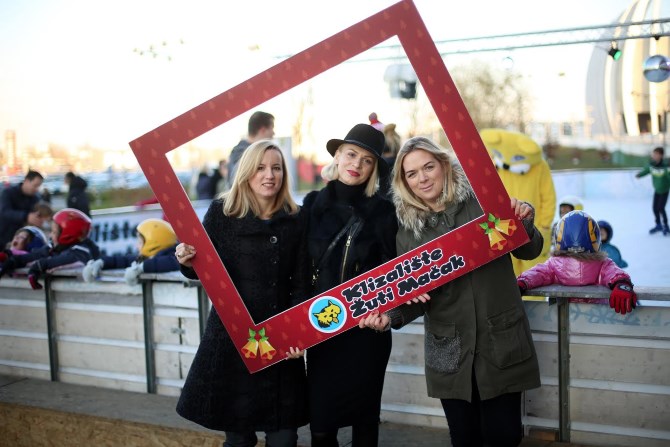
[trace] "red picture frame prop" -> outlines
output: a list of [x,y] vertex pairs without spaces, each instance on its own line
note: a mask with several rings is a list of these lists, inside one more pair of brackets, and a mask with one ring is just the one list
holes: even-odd
[[[180,240],[195,246],[198,253],[193,265],[212,303],[250,372],[255,372],[285,359],[289,347],[308,348],[357,325],[358,320],[372,310],[386,311],[497,258],[528,241],[528,237],[510,207],[510,200],[451,77],[413,2],[403,0],[266,70],[194,108],[131,142],[131,147],[154,192]],[[481,217],[422,246],[262,322],[253,321],[196,214],[188,197],[166,157],[167,153],[212,129],[382,42],[395,35],[398,37],[471,184],[484,213]]]

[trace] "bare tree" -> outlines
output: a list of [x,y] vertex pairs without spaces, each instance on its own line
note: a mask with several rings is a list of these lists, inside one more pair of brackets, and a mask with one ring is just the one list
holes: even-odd
[[460,94],[475,124],[479,129],[492,127],[505,128],[513,128],[521,132],[525,132],[526,124],[530,117],[531,97],[522,74],[512,69],[499,69],[481,60],[476,60],[466,64],[454,67],[451,72]]

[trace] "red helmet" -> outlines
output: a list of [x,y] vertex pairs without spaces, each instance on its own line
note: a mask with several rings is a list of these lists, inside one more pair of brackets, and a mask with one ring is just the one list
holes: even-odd
[[91,228],[91,220],[85,213],[73,208],[64,208],[54,214],[53,221],[60,227],[61,231],[57,241],[53,241],[58,245],[70,245],[81,241],[87,238]]

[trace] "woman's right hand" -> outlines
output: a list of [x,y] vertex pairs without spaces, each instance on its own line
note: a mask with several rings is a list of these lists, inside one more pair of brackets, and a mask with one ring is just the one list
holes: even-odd
[[179,263],[184,266],[190,268],[192,267],[192,260],[196,253],[195,247],[188,245],[184,243],[181,243],[176,246],[175,253],[176,257]]

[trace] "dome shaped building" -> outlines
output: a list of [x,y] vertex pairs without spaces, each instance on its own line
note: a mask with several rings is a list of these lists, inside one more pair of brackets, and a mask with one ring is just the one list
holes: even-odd
[[[589,64],[586,86],[586,132],[588,137],[601,142],[612,149],[620,149],[628,153],[647,154],[651,145],[666,145],[667,120],[670,110],[670,80],[659,83],[653,83],[646,80],[643,73],[643,63],[649,57],[656,54],[670,56],[670,37],[626,39],[628,28],[612,28],[606,32],[611,34],[611,46],[601,43],[595,45]],[[669,17],[670,2],[659,0],[635,0],[620,16],[617,23],[630,23]],[[622,53],[617,60],[609,54],[610,48],[618,48]],[[630,30],[631,33],[640,34],[640,30]]]

